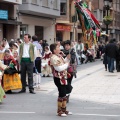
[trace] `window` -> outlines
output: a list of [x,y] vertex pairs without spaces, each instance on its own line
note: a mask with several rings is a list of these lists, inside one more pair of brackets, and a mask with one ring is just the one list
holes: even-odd
[[28,26],[26,25],[21,25],[20,28],[20,38],[23,39],[24,37],[24,33],[25,35],[28,31]]
[[42,40],[44,35],[44,30],[43,26],[35,26],[35,35],[37,35],[38,39],[38,40]]
[[57,0],[54,0],[53,7],[55,9],[57,9]]
[[37,0],[32,0],[31,3],[33,4],[37,4]]
[[117,11],[119,11],[119,0],[117,0],[117,4],[116,2],[117,6],[116,4],[117,8]]
[[27,0],[22,0],[22,3],[27,3]]
[[67,3],[61,3],[61,4],[60,8],[61,6],[60,10],[60,14],[62,15],[66,15],[67,13]]
[[93,11],[95,12],[93,13],[96,18],[97,18],[97,11]]
[[48,7],[48,0],[42,0],[42,6]]
[[102,18],[103,14],[103,12],[104,11],[100,10],[100,16],[99,20],[102,21],[103,20],[103,16]]

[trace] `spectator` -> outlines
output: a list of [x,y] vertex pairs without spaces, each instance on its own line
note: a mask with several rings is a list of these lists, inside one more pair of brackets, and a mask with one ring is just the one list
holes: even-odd
[[26,71],[28,75],[29,93],[30,91],[30,93],[35,94],[33,86],[33,67],[34,59],[35,61],[37,54],[36,56],[37,51],[36,47],[30,42],[31,38],[32,37],[28,34],[25,34],[24,37],[24,44],[23,42],[20,46],[19,53],[19,57],[21,68],[21,74],[22,86],[22,90],[18,93],[25,93],[26,91]]
[[116,58],[118,49],[116,45],[113,40],[112,38],[110,41],[106,46],[105,54],[107,55],[108,67],[109,72],[112,72],[113,74],[114,68],[114,62]]
[[[13,56],[10,55],[10,50],[5,50],[4,63],[6,65],[10,67],[11,68],[7,69],[7,71],[5,71],[4,70],[3,80],[3,84],[5,92],[10,94],[11,92],[12,94],[12,90],[21,89],[22,87],[21,81],[19,76],[17,72],[18,72],[15,68],[16,63],[13,57]],[[8,69],[9,71],[8,73]]]

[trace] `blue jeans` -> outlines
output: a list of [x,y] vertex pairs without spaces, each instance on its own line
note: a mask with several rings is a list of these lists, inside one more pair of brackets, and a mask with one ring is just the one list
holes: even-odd
[[113,72],[114,68],[114,64],[115,58],[112,58],[107,56],[108,66],[108,68],[109,72]]

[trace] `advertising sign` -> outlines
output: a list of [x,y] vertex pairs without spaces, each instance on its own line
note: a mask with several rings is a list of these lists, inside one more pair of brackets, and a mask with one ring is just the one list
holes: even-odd
[[0,19],[8,20],[8,11],[6,10],[0,10]]

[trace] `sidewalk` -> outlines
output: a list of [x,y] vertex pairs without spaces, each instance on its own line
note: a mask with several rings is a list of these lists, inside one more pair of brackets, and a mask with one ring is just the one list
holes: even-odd
[[[96,65],[95,66],[96,62],[92,63],[91,63],[86,64],[86,66],[86,68],[82,69],[81,67],[85,65],[80,66],[80,69],[77,74],[77,78],[73,80],[72,84],[74,88],[73,89],[71,96],[71,99],[79,99],[84,101],[88,101],[102,103],[115,104],[119,105],[120,103],[120,73],[115,71],[114,73],[109,73],[109,72],[104,70],[104,66],[100,60],[99,63]],[[42,78],[42,81],[45,80],[45,79],[49,81],[44,83],[41,86],[41,87],[43,90],[47,90],[46,93],[46,94],[57,95],[57,90],[55,85],[54,85],[52,77],[48,78],[50,79],[46,78]],[[89,65],[91,64],[91,66],[89,66],[89,69],[87,66]]]
[[76,80],[73,82],[73,86],[74,86],[73,92],[71,96],[73,98],[77,98],[82,100],[91,101],[102,103],[115,104],[120,104],[120,73],[118,72],[113,73],[109,73],[109,72],[104,70],[104,67],[101,62],[100,64],[84,70],[79,72],[78,75],[78,80]]

